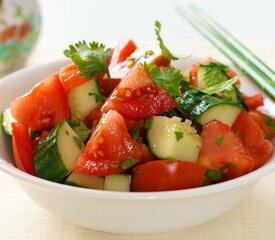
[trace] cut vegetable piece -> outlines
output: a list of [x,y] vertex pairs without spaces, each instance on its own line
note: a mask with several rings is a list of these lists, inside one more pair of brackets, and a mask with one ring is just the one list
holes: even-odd
[[142,192],[155,191],[164,191],[185,189],[198,187],[202,186],[205,180],[205,174],[206,168],[199,164],[181,161],[171,160],[154,160],[141,165],[139,165],[133,169],[132,182],[132,191]]
[[196,162],[200,151],[202,142],[200,136],[196,132],[196,131],[191,125],[192,122],[189,120],[185,120],[185,122],[181,122],[181,118],[175,117],[170,118],[163,116],[154,116],[148,120],[151,124],[147,124],[147,138],[149,147],[151,151],[157,159],[170,159],[182,160],[190,162]]
[[248,173],[252,171],[254,166],[254,160],[245,149],[240,140],[231,130],[229,126],[217,120],[213,120],[204,126],[201,134],[202,140],[202,148],[200,153],[198,162],[204,166],[208,169],[213,169],[220,172],[224,175],[224,179],[232,179],[243,175]]
[[145,118],[150,116],[157,115],[161,114],[169,110],[174,108],[178,105],[174,98],[164,90],[155,84],[144,68],[140,65],[138,65],[132,69],[130,73],[125,77],[113,92],[102,107],[102,111],[106,113],[111,109],[118,111],[122,115],[127,118]]
[[71,89],[68,93],[68,99],[72,117],[81,120],[81,121],[85,119],[89,114],[89,113],[102,105],[102,100],[105,98],[100,98],[101,94],[100,88],[97,83],[95,79],[92,79],[76,87]]
[[36,176],[36,173],[34,165],[34,160],[33,143],[31,137],[29,133],[29,128],[26,126],[18,122],[13,122],[12,125],[12,140],[13,152],[16,165],[19,169],[32,175]]
[[15,99],[11,104],[11,111],[14,118],[19,122],[28,126],[34,130],[46,130],[51,128],[55,126],[60,122],[65,119],[69,119],[70,115],[67,96],[56,73],[42,81],[37,85],[28,93],[22,96]]
[[34,159],[37,176],[48,180],[55,181],[59,181],[66,176],[74,169],[76,161],[80,155],[84,146],[81,140],[65,120],[59,124],[50,132],[48,136],[41,139],[38,143],[35,153]]
[[270,158],[272,155],[273,150],[273,146],[271,142],[270,141],[265,139],[265,135],[263,131],[257,124],[249,115],[247,112],[243,111],[241,113],[236,120],[233,126],[232,125],[232,129],[240,138],[240,139],[244,146],[254,159],[255,161],[255,165],[254,169],[256,169],[260,167],[266,163]]
[[226,98],[220,98],[208,95],[198,91],[199,90],[192,89],[183,93],[182,97],[176,98],[179,104],[179,108],[185,112],[193,119],[202,125],[206,124],[214,119],[218,120],[230,126],[232,125],[243,108],[240,104],[235,103],[230,100]]
[[130,192],[131,188],[131,175],[129,174],[113,174],[115,175],[110,175],[105,177],[104,188],[104,190],[114,191],[129,192]]
[[5,109],[1,114],[1,125],[2,129],[7,135],[12,136],[12,123],[17,121],[13,118],[13,117],[11,113],[11,109],[9,108]]
[[118,112],[111,110],[106,114],[104,115],[97,128],[89,140],[83,152],[79,158],[76,164],[75,171],[81,173],[92,175],[101,176],[111,175],[125,171],[124,169],[120,167],[120,163],[133,158],[137,159],[141,159],[142,157],[141,147],[140,144],[136,143],[129,134],[123,118]]
[[103,190],[104,188],[104,177],[92,176],[75,172],[76,171],[73,171],[66,180],[65,183],[67,185],[75,186],[80,187],[94,189]]
[[263,98],[262,94],[258,93],[259,94],[256,94],[252,96],[245,96],[244,100],[247,106],[250,110],[256,109],[256,108],[264,105],[264,96]]

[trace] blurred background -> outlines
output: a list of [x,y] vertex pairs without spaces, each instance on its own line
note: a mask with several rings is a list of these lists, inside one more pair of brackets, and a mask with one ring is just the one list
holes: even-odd
[[[62,57],[63,50],[69,45],[81,40],[93,41],[94,40],[102,42],[110,46],[114,46],[121,38],[132,38],[138,44],[155,41],[154,28],[153,24],[155,20],[161,21],[163,29],[162,35],[169,48],[172,46],[182,46],[187,54],[193,53],[194,45],[199,46],[195,48],[198,52],[200,46],[214,48],[202,37],[176,14],[175,9],[176,5],[187,5],[190,1],[184,0],[140,0],[136,1],[124,0],[37,0],[40,7],[42,19],[41,29],[37,43],[32,55],[28,60],[27,65],[31,65]],[[274,12],[275,6],[275,0],[193,0],[204,9],[241,41],[251,48],[256,54],[266,52],[265,56],[259,56],[269,63],[269,58],[268,54],[269,44],[275,41],[275,33],[274,28],[275,16]],[[0,0],[0,2],[20,2],[26,7],[32,0]],[[193,48],[188,51],[190,43]]]

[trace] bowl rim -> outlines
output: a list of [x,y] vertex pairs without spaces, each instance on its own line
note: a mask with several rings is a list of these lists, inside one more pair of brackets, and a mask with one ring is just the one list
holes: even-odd
[[[52,190],[70,194],[72,193],[92,198],[96,198],[118,200],[130,200],[134,201],[139,200],[158,200],[173,199],[186,198],[210,194],[221,192],[257,181],[264,176],[275,171],[275,155],[274,152],[272,158],[262,167],[252,172],[237,178],[224,182],[196,188],[179,190],[155,192],[121,192],[98,190],[76,187],[49,181],[31,175],[20,170],[4,159],[0,155],[0,170],[13,177],[24,182],[46,188]],[[26,74],[33,71],[38,71],[44,68],[61,64],[65,64],[69,61],[63,58],[33,66],[22,69],[4,77],[0,81],[0,87],[2,82],[9,81],[10,78],[14,78],[22,74]]]

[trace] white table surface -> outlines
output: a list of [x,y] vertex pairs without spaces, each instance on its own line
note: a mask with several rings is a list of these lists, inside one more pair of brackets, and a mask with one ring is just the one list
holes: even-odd
[[[93,231],[72,225],[64,221],[53,216],[39,207],[23,192],[12,178],[0,171],[0,240],[23,239],[31,240],[50,239],[68,240],[73,239],[109,240],[125,239],[170,240],[217,240],[275,240],[275,173],[263,178],[251,194],[244,199],[240,204],[226,214],[215,220],[190,229],[160,235],[140,237],[136,236],[123,236]],[[27,63],[28,66],[33,65],[56,58],[62,57],[61,51],[64,48],[62,44],[56,44],[49,46],[38,45]],[[259,42],[252,42],[248,45],[272,66],[275,66],[275,44],[270,41],[261,41]],[[223,58],[218,54],[216,50],[205,42],[191,42],[182,44],[183,52],[206,56],[218,56],[218,60]]]

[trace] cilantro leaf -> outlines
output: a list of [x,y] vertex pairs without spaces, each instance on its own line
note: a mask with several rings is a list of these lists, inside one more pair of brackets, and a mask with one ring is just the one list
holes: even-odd
[[156,84],[163,88],[165,90],[173,96],[180,96],[181,94],[181,87],[183,80],[183,76],[180,70],[177,70],[177,69],[173,67],[169,67],[161,68],[157,66],[153,65],[148,66],[145,61],[143,66],[152,78]]
[[105,100],[107,98],[103,95],[98,93],[89,93],[89,96],[95,96],[96,102],[100,102]]
[[198,71],[198,81],[199,83],[203,88],[212,86],[225,81],[229,79],[228,75],[227,74],[230,70],[230,68],[228,66],[218,62],[209,62],[209,63],[205,65],[203,64],[199,64]]
[[225,138],[221,135],[218,135],[216,139],[216,143],[217,145],[221,145],[224,139]]
[[204,89],[196,89],[198,90],[209,95],[220,93],[224,91],[229,90],[232,85],[236,82],[238,81],[238,79],[244,74],[241,74],[237,75],[233,78],[227,80],[223,82],[218,83]]
[[139,127],[135,127],[130,134],[132,138],[136,141],[139,139]]
[[263,118],[265,119],[264,120],[267,125],[273,130],[275,130],[275,121],[271,118],[267,116]]
[[171,60],[178,60],[178,58],[171,53],[165,45],[160,35],[161,29],[161,23],[159,21],[155,21],[155,33],[157,37],[157,39],[159,42],[159,46],[162,51],[163,56],[168,59]]
[[87,140],[91,133],[91,130],[88,128],[87,127],[84,123],[74,119],[75,120],[72,120],[68,121],[69,124],[73,129],[78,136],[83,142]]
[[92,42],[88,44],[84,41],[80,41],[74,45],[70,45],[68,49],[64,51],[64,55],[69,58],[76,64],[80,71],[80,77],[91,78],[98,76],[96,75],[102,76],[106,73],[110,79],[110,75],[107,63],[107,59],[112,53],[112,49],[106,49],[104,45],[96,42]]
[[223,179],[224,177],[224,175],[222,171],[220,171],[213,169],[210,169],[206,170],[205,174],[209,181],[212,182],[217,182]]
[[181,139],[182,139],[184,134],[182,133],[184,132],[177,132],[176,130],[175,134],[177,142]]

